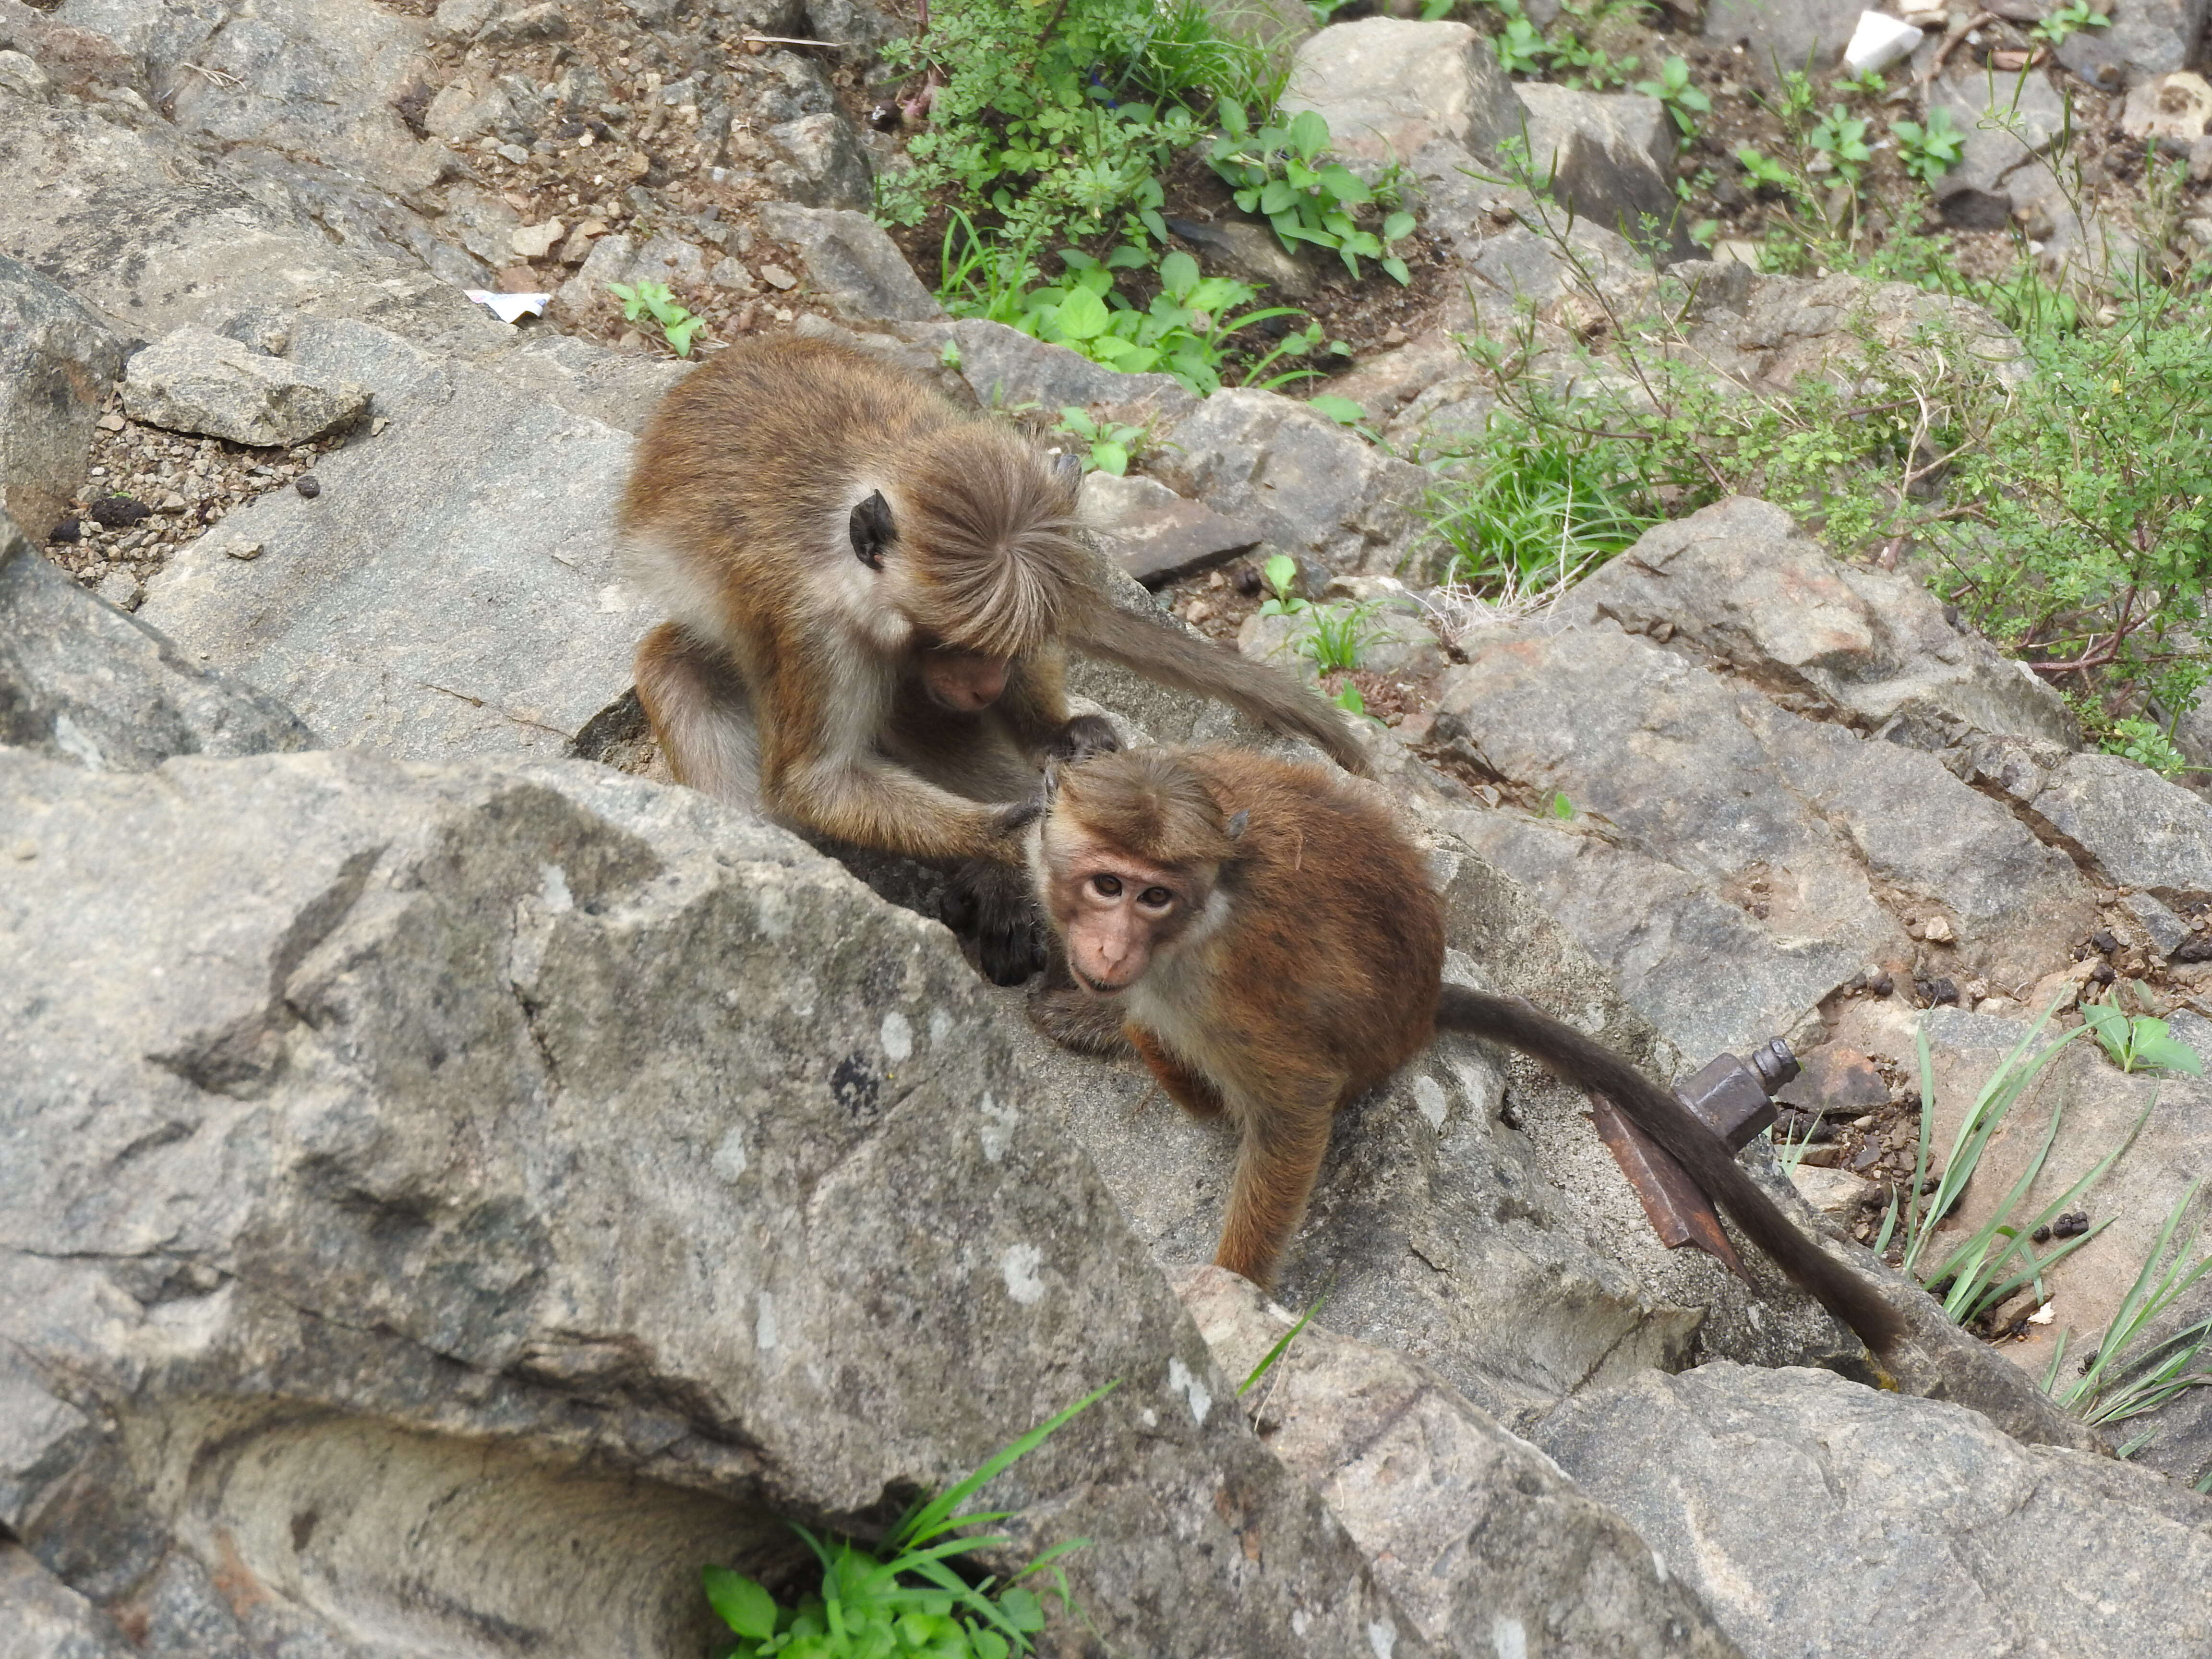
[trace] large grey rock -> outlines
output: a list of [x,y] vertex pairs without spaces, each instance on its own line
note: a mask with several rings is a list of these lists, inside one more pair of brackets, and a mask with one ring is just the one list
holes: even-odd
[[59,1581],[24,1549],[14,1543],[0,1543],[0,1659],[129,1659],[137,1650],[114,1621]]
[[1629,632],[1677,637],[1808,712],[1934,749],[1973,732],[2069,743],[2079,735],[2062,699],[2021,665],[2003,659],[1984,640],[1952,627],[1926,586],[1911,576],[1837,560],[1780,508],[1749,497],[1731,497],[1682,519],[1656,526],[1630,550],[1577,585],[1567,604],[1573,614],[1610,618]]
[[696,1654],[707,1638],[700,1564],[773,1572],[805,1558],[779,1519],[873,1530],[914,1491],[940,1487],[1079,1394],[1118,1377],[1121,1389],[988,1489],[1016,1540],[1001,1568],[1070,1536],[1092,1540],[1065,1562],[1089,1627],[1118,1651],[1426,1653],[1322,1504],[1253,1439],[1206,1346],[1017,1058],[1006,1024],[941,928],[888,908],[794,839],[683,793],[574,762],[525,771],[415,768],[358,752],[172,763],[145,777],[102,776],[0,750],[0,814],[35,856],[1,886],[0,1523],[81,1596],[136,1621],[142,1651],[160,1656]]
[[1334,573],[1395,574],[1419,526],[1418,512],[1431,480],[1420,468],[1385,454],[1352,432],[1297,401],[1268,392],[1239,389],[1218,392],[1170,429],[1149,469],[1179,492],[1259,526],[1271,545]]
[[0,743],[71,759],[96,770],[144,770],[177,754],[240,755],[308,747],[308,734],[289,711],[241,686],[198,671],[159,632],[88,592],[37,553],[12,526],[0,520]]
[[1521,106],[1486,39],[1466,23],[1421,22],[1378,16],[1327,27],[1298,46],[1282,106],[1285,116],[1312,109],[1328,122],[1334,149],[1341,155],[1375,162],[1407,161],[1426,144],[1442,139],[1485,155],[1521,127]]
[[[1955,1245],[1984,1224],[2022,1175],[2056,1116],[2057,1131],[2044,1175],[2023,1197],[2021,1213],[2033,1214],[2057,1200],[2106,1156],[2125,1145],[2106,1175],[2073,1205],[2103,1226],[2098,1237],[2045,1272],[2053,1318],[1998,1349],[2027,1376],[2040,1378],[2049,1368],[2056,1338],[2065,1332],[2069,1352],[2083,1359],[2093,1354],[2130,1291],[2175,1207],[2212,1166],[2212,1084],[2180,1075],[2124,1074],[2111,1065],[2091,1037],[2077,1035],[2014,1110],[2008,1128],[1987,1149],[1952,1223],[1936,1232],[1927,1267],[1932,1272]],[[1979,1092],[2030,1029],[2029,1023],[1936,1008],[1924,1016],[1936,1085],[1931,1155],[1950,1147]],[[2139,1458],[2188,1482],[2212,1463],[2212,1404],[2186,1394],[2172,1407],[2115,1425],[2120,1436],[2153,1426],[2159,1433]],[[2212,1315],[2212,1286],[2201,1284],[2155,1324],[2136,1352],[2146,1353],[2155,1339]],[[2184,1214],[2176,1237],[2183,1238],[2212,1221],[2212,1197],[2199,1193]],[[2079,1374],[2069,1361],[2059,1380],[2072,1384]],[[2200,1243],[2183,1265],[2191,1266],[2203,1251]],[[2037,1047],[2063,1032],[2047,1030]]]
[[2070,1450],[2022,1445],[1966,1408],[1867,1389],[1817,1370],[1760,1371],[1717,1363],[1674,1377],[1648,1372],[1623,1388],[1569,1404],[1536,1437],[1589,1494],[1621,1512],[1753,1659],[1982,1658],[1995,1653],[2070,1655],[2075,1659],[2193,1659],[2212,1644],[2212,1501],[2146,1470]]
[[252,350],[242,343],[200,326],[188,325],[132,356],[123,382],[124,408],[133,419],[179,432],[210,435],[257,447],[303,442],[357,419],[367,408],[370,394],[360,386],[319,380],[283,359]]
[[1957,70],[1929,85],[1926,101],[1930,118],[1941,109],[1966,139],[1960,161],[1935,181],[1933,189],[1952,222],[1988,228],[1972,219],[1974,198],[1995,203],[1989,216],[2000,227],[2008,223],[2014,203],[2031,199],[2036,192],[2024,176],[2015,193],[2008,177],[2031,162],[2069,128],[2068,106],[2046,73],[2037,68],[2010,74],[1969,67]]
[[759,209],[760,227],[770,236],[796,247],[810,285],[842,315],[855,322],[920,321],[944,316],[943,310],[882,228],[864,213],[840,209],[813,209],[787,203],[769,203]]
[[1835,69],[1865,7],[1862,0],[1712,0],[1705,11],[1704,40],[1720,46],[1742,46],[1749,69],[1762,79],[1771,82],[1778,71],[1808,70],[1817,80]]
[[[611,545],[613,509],[632,448],[627,432],[549,400],[542,363],[512,379],[499,364],[456,364],[367,324],[305,325],[293,338],[292,358],[311,367],[343,364],[389,414],[390,426],[318,461],[322,493],[312,502],[288,491],[257,497],[178,554],[152,581],[140,615],[204,662],[284,700],[325,743],[374,745],[419,759],[495,750],[560,754],[584,724],[625,691],[636,642],[654,619],[620,580]],[[241,538],[264,549],[251,562],[228,555]]]
[[1577,817],[1566,826],[1511,812],[1467,813],[1453,827],[1481,852],[1531,884],[1582,942],[1617,972],[1629,998],[1686,1053],[1736,1050],[1790,1029],[1867,963],[1911,957],[1902,925],[1941,913],[1957,936],[1948,956],[2008,982],[2033,977],[2059,962],[2093,924],[2092,895],[2071,862],[1928,755],[1790,712],[1749,686],[1718,677],[1697,659],[1598,621],[1572,625],[1531,624],[1476,637],[1469,665],[1449,671],[1438,703],[1492,769],[1544,802],[1564,792]]
[[[1716,1629],[1703,1607],[1626,1524],[1577,1490],[1546,1455],[1502,1427],[1431,1370],[1389,1351],[1310,1323],[1244,1400],[1265,1444],[1318,1492],[1370,1559],[1398,1606],[1439,1650],[1483,1659],[1516,1653],[1554,1656],[1736,1656],[1741,1651]],[[1228,1376],[1246,1378],[1293,1325],[1292,1316],[1234,1274],[1207,1266],[1172,1279]]]
[[2211,9],[2205,0],[2112,0],[2108,27],[2078,29],[2058,46],[2056,55],[2062,64],[2092,84],[2108,90],[2134,84],[2152,76],[2183,69],[2193,61]]
[[873,204],[873,175],[866,150],[849,120],[834,110],[808,114],[769,126],[762,135],[769,151],[763,178],[780,198],[817,208],[864,212]]
[[58,286],[13,259],[0,258],[0,512],[42,537],[59,520],[84,478],[95,423],[123,362],[123,344],[89,310]]
[[1179,495],[1153,478],[1092,472],[1084,480],[1081,508],[1085,522],[1111,546],[1125,569],[1139,581],[1152,587],[1200,570],[1257,544],[1261,538],[1260,529]]
[[1117,421],[1150,427],[1171,423],[1200,409],[1200,402],[1179,382],[1165,374],[1124,374],[1096,362],[1064,346],[1041,341],[1005,325],[976,319],[950,324],[924,325],[906,332],[941,353],[949,343],[958,372],[978,403],[986,408],[1055,410],[1073,405],[1103,413]]
[[2131,760],[2105,754],[2069,755],[2043,787],[2021,797],[2021,803],[2113,885],[2148,891],[2168,903],[2197,902],[2212,896],[2212,804]]
[[1695,250],[1674,224],[1680,210],[1673,188],[1675,130],[1659,100],[1633,93],[1595,93],[1529,82],[1516,89],[1528,113],[1523,136],[1534,176],[1549,179],[1552,193],[1577,214],[1620,233],[1640,246],[1687,253]]
[[175,7],[141,0],[70,0],[67,20],[106,33],[143,53],[149,85],[179,126],[229,144],[249,144],[304,155],[362,176],[376,187],[404,196],[427,188],[450,163],[450,155],[434,139],[416,140],[397,112],[396,103],[426,72],[422,21],[365,0],[320,0],[313,9],[281,7],[239,11],[204,3]]
[[338,199],[333,193],[317,203],[313,170],[251,148],[217,160],[167,122],[125,103],[64,99],[43,109],[37,119],[0,120],[0,251],[38,270],[128,330],[149,339],[251,306],[327,316],[374,318],[428,348],[481,352],[511,338],[511,332],[420,263],[395,260],[390,243],[340,246],[318,216]]

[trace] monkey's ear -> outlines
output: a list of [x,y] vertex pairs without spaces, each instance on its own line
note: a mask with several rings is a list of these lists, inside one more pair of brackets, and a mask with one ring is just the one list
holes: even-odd
[[856,557],[871,569],[881,569],[884,550],[895,538],[896,532],[889,504],[879,489],[854,508],[849,518],[849,535]]
[[1227,820],[1224,825],[1224,832],[1231,840],[1240,839],[1249,825],[1249,812],[1248,809],[1238,811]]

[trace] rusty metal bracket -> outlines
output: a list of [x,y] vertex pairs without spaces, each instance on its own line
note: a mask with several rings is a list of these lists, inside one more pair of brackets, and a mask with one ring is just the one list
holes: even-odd
[[[1656,1236],[1670,1249],[1691,1244],[1705,1250],[1748,1282],[1749,1277],[1724,1232],[1714,1207],[1680,1165],[1626,1118],[1608,1097],[1592,1094],[1594,1124],[1639,1198]],[[1798,1075],[1800,1067],[1787,1046],[1777,1038],[1754,1051],[1748,1062],[1728,1054],[1717,1057],[1676,1088],[1675,1095],[1735,1153],[1777,1118],[1771,1095]]]

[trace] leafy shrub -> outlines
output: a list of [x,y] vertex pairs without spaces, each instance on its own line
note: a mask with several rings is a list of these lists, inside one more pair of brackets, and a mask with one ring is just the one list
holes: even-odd
[[610,283],[609,290],[622,304],[625,319],[633,323],[651,320],[660,327],[665,343],[681,357],[689,357],[696,336],[705,328],[705,319],[694,314],[676,301],[667,284],[642,280],[633,285]]
[[1929,185],[1962,159],[1966,136],[1954,124],[1948,110],[1940,106],[1931,111],[1925,125],[1905,119],[1892,121],[1890,129],[1899,147],[1901,165],[1909,175]]
[[[821,1562],[820,1591],[793,1607],[782,1607],[760,1583],[723,1567],[708,1565],[702,1574],[709,1603],[738,1638],[720,1659],[1004,1659],[1031,1651],[1033,1636],[1045,1626],[1045,1611],[1036,1594],[1014,1582],[1000,1588],[994,1577],[973,1585],[953,1571],[948,1558],[1007,1543],[1006,1537],[953,1536],[957,1528],[1005,1520],[1006,1513],[956,1514],[958,1504],[1118,1385],[1109,1383],[1024,1434],[940,1496],[912,1507],[891,1530],[879,1553],[843,1539],[823,1540],[803,1528],[793,1526]],[[1068,1591],[1054,1561],[1087,1542],[1077,1538],[1048,1551],[1016,1577],[1023,1578],[1051,1568],[1064,1603]]]
[[[1338,252],[1352,276],[1358,279],[1361,257],[1374,259],[1401,285],[1411,282],[1404,260],[1389,252],[1389,246],[1412,233],[1415,216],[1401,209],[1394,166],[1373,188],[1341,164],[1324,161],[1331,138],[1326,121],[1313,111],[1301,112],[1285,125],[1268,125],[1254,131],[1241,105],[1224,99],[1218,108],[1224,135],[1213,141],[1210,153],[1213,170],[1231,187],[1239,209],[1267,216],[1286,251],[1303,241]],[[1376,233],[1359,228],[1353,210],[1371,204],[1388,210]]]

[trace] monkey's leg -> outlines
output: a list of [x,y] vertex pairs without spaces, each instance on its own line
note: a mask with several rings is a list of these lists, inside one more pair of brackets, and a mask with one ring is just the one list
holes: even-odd
[[1182,1109],[1195,1117],[1209,1118],[1219,1115],[1224,1110],[1223,1098],[1213,1085],[1170,1054],[1152,1034],[1133,1025],[1126,1030],[1127,1040],[1155,1077],[1164,1092]]
[[1239,1158],[1215,1262],[1265,1289],[1270,1288],[1280,1255],[1302,1219],[1327,1148],[1334,1108],[1346,1079],[1328,1081],[1305,1080],[1275,1098],[1240,1100],[1236,1103],[1243,1131]]
[[678,781],[725,802],[757,810],[760,803],[757,737],[744,683],[726,654],[672,622],[653,629],[640,644],[635,667],[635,687],[651,726]]

